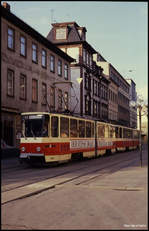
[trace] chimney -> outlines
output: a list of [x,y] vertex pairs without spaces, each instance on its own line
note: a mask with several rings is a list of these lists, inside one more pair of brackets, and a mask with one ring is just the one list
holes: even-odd
[[9,11],[10,11],[10,6],[7,2],[3,2],[3,7]]

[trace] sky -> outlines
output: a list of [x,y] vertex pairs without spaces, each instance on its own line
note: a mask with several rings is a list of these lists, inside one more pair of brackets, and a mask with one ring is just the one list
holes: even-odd
[[11,7],[11,12],[17,16],[41,34],[46,37],[51,29],[52,28],[51,23],[70,22],[75,21],[78,25],[87,29],[86,36],[86,41],[110,63],[111,63],[124,78],[132,78],[136,85],[137,94],[143,98],[145,102],[148,102],[148,28],[148,2],[146,1],[93,1],[7,1]]

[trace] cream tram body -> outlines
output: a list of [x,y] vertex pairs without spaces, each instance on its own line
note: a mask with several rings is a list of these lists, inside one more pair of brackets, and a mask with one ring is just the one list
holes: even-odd
[[78,117],[68,115],[52,113],[35,112],[29,113],[22,113],[22,135],[20,145],[20,158],[25,161],[42,161],[46,163],[49,162],[63,162],[68,161],[74,158],[81,158],[86,157],[90,158],[105,154],[107,152],[112,153],[121,150],[129,150],[137,148],[139,145],[139,132],[135,129],[133,129],[117,125],[110,124]]

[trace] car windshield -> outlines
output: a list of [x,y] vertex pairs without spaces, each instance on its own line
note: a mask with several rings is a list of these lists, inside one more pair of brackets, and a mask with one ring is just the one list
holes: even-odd
[[46,137],[48,136],[48,132],[49,116],[47,115],[26,115],[22,116],[22,137]]

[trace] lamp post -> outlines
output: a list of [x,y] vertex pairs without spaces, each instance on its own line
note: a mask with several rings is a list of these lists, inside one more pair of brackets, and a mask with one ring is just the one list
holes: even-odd
[[142,144],[141,131],[142,127],[141,126],[141,116],[142,106],[140,105],[138,105],[139,113],[139,127],[140,131],[139,138],[139,144],[140,152],[140,156],[141,168],[142,166]]
[[142,168],[142,124],[141,117],[146,113],[142,114],[142,110],[145,109],[147,109],[147,107],[144,103],[144,101],[140,98],[138,98],[137,102],[131,101],[130,100],[130,105],[132,106],[136,106],[138,110],[139,122],[139,142],[140,158],[140,162]]

